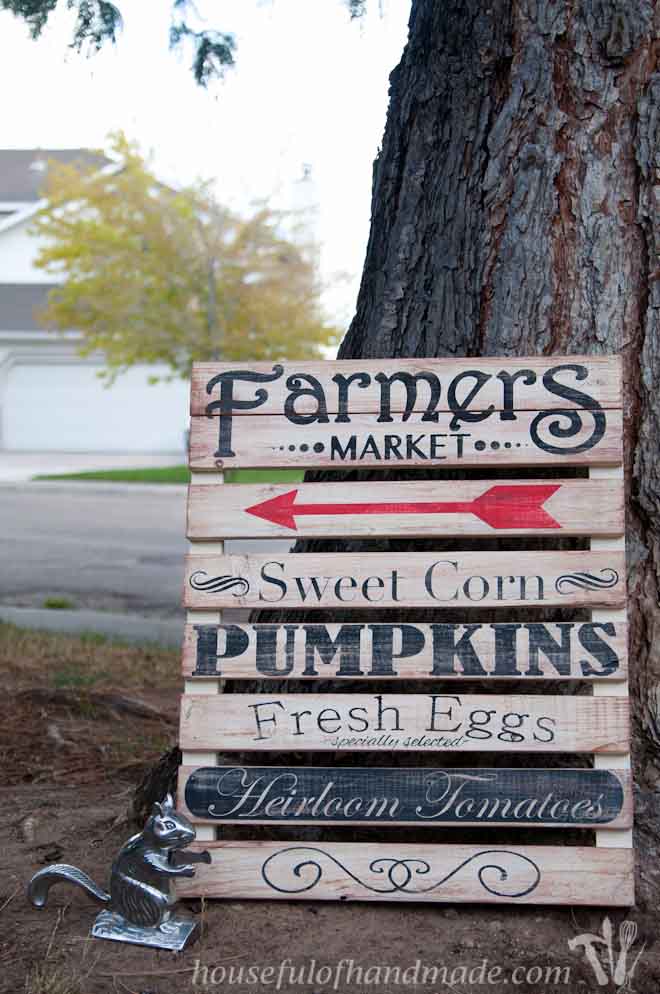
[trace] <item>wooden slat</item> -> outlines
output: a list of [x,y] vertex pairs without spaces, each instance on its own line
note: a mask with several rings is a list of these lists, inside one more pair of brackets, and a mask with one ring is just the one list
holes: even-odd
[[188,536],[192,541],[247,537],[286,537],[296,533],[301,537],[460,536],[503,535],[587,535],[612,536],[624,533],[624,496],[621,481],[506,481],[449,481],[345,483],[285,485],[194,485],[189,488],[188,513]]
[[[472,467],[606,465],[620,464],[622,457],[622,411],[617,409],[600,412],[578,410],[570,413],[517,411],[513,420],[501,420],[496,412],[479,422],[465,422],[452,430],[452,414],[440,413],[435,423],[421,421],[422,415],[415,413],[405,422],[382,423],[374,413],[353,415],[349,424],[293,424],[284,416],[245,416],[232,418],[195,417],[191,419],[190,468],[197,471],[213,471],[217,469],[273,467],[346,469],[355,467],[390,469],[405,467]],[[221,442],[219,436],[223,421],[227,433]],[[563,432],[556,437],[550,433],[555,425]],[[576,434],[566,434],[573,420]]]
[[[596,832],[596,847],[607,847],[630,848],[633,844],[633,835],[632,828],[610,833]],[[627,619],[627,613],[625,609],[618,612],[606,609],[591,612],[592,620],[597,622],[616,623]],[[591,548],[609,549],[616,548],[623,553],[625,549],[625,537],[617,539],[608,539],[596,538],[591,540]],[[624,471],[622,466],[617,468],[595,469],[589,473],[600,478],[619,478],[623,483]],[[616,757],[616,765],[623,770],[631,770],[631,757],[629,752]],[[626,680],[614,685],[618,695],[628,695],[630,690]],[[594,756],[594,767],[599,768],[601,761],[601,757]],[[594,696],[601,696],[601,690],[594,687]]]
[[[191,415],[206,415],[208,403],[219,400],[221,383],[210,384],[216,376],[224,374],[235,403],[254,403],[257,389],[261,391],[261,404],[253,411],[263,414],[282,414],[288,396],[301,388],[309,392],[296,397],[294,412],[300,414],[318,411],[321,395],[328,413],[335,413],[345,406],[352,412],[379,412],[384,385],[376,377],[381,373],[388,377],[399,373],[410,376],[426,372],[438,378],[439,394],[436,408],[443,410],[465,402],[478,386],[467,406],[467,410],[503,409],[513,403],[519,409],[564,409],[589,405],[587,400],[577,401],[556,391],[555,383],[581,392],[604,408],[622,407],[620,364],[618,357],[537,357],[511,358],[357,360],[273,363],[197,363],[192,366]],[[405,382],[394,380],[390,388],[392,412],[404,411],[407,401]],[[413,410],[425,410],[431,397],[429,382],[419,380]],[[340,404],[340,382],[332,377],[353,377],[363,375],[348,385],[347,404]],[[228,382],[231,372],[249,376],[271,377],[262,381],[234,378]],[[505,398],[504,383],[515,377],[510,398]],[[582,366],[585,376],[579,380],[574,365]],[[239,415],[246,411],[236,407],[233,412]],[[521,371],[529,371],[530,375],[521,375]],[[549,386],[543,384],[544,375]]]
[[179,773],[179,809],[195,823],[366,825],[491,825],[577,827],[616,829],[631,826],[630,776],[629,772],[585,769],[563,770],[552,769],[324,767],[287,767],[223,766],[207,768],[183,767]]
[[222,841],[193,847],[211,852],[212,865],[199,865],[194,879],[181,878],[176,885],[176,897],[305,900],[411,901],[589,905],[626,907],[634,903],[633,850],[600,850],[595,848],[534,846],[445,846],[417,844],[379,844]]
[[184,677],[198,680],[216,676],[226,679],[338,678],[401,679],[423,678],[454,679],[487,678],[496,680],[515,678],[608,681],[625,679],[627,672],[627,625],[622,622],[603,625],[583,622],[478,624],[394,622],[371,624],[189,624],[185,627],[182,664]]
[[257,751],[311,750],[320,751],[533,752],[537,753],[564,752],[622,753],[629,749],[628,698],[605,697],[458,695],[375,694],[291,695],[274,693],[270,695],[233,694],[214,697],[186,695],[182,704],[180,736],[182,748],[190,750]]
[[184,604],[190,608],[240,607],[251,608],[277,607],[316,609],[331,607],[477,607],[621,605],[625,598],[625,561],[621,552],[484,552],[413,553],[307,554],[246,556],[238,555],[223,556],[191,555],[186,558]]

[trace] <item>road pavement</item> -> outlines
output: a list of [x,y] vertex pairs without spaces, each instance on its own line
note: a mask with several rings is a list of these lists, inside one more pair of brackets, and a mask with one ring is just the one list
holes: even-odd
[[[71,608],[143,615],[150,618],[179,619],[184,616],[180,606],[184,557],[188,547],[186,536],[186,490],[185,486],[42,482],[0,486],[0,605],[41,608],[49,597],[65,598]],[[278,541],[238,540],[226,543],[227,552],[285,551],[291,543]]]

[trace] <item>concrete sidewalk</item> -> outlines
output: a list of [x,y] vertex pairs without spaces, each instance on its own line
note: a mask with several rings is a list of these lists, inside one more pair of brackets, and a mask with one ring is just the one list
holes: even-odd
[[0,483],[26,482],[38,475],[54,475],[117,469],[133,469],[180,465],[188,461],[184,451],[172,453],[114,453],[16,452],[0,451]]

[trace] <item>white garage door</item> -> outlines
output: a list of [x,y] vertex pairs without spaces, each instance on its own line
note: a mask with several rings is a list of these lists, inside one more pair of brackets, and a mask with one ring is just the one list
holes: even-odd
[[18,364],[10,368],[7,387],[2,407],[2,445],[12,451],[128,452],[183,452],[184,435],[188,422],[188,384],[180,380],[150,385],[147,378],[159,372],[152,367],[135,367],[120,377],[112,387],[105,387],[96,375],[102,367],[80,363]]

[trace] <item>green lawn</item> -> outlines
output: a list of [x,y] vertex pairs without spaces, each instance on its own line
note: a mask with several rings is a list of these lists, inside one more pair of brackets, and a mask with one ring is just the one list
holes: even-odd
[[[187,484],[190,479],[190,470],[184,465],[177,466],[129,469],[104,470],[58,475],[41,475],[34,478],[37,480],[71,480],[175,484]],[[226,470],[224,476],[225,483],[300,482],[303,478],[303,471],[282,469],[262,470]]]

